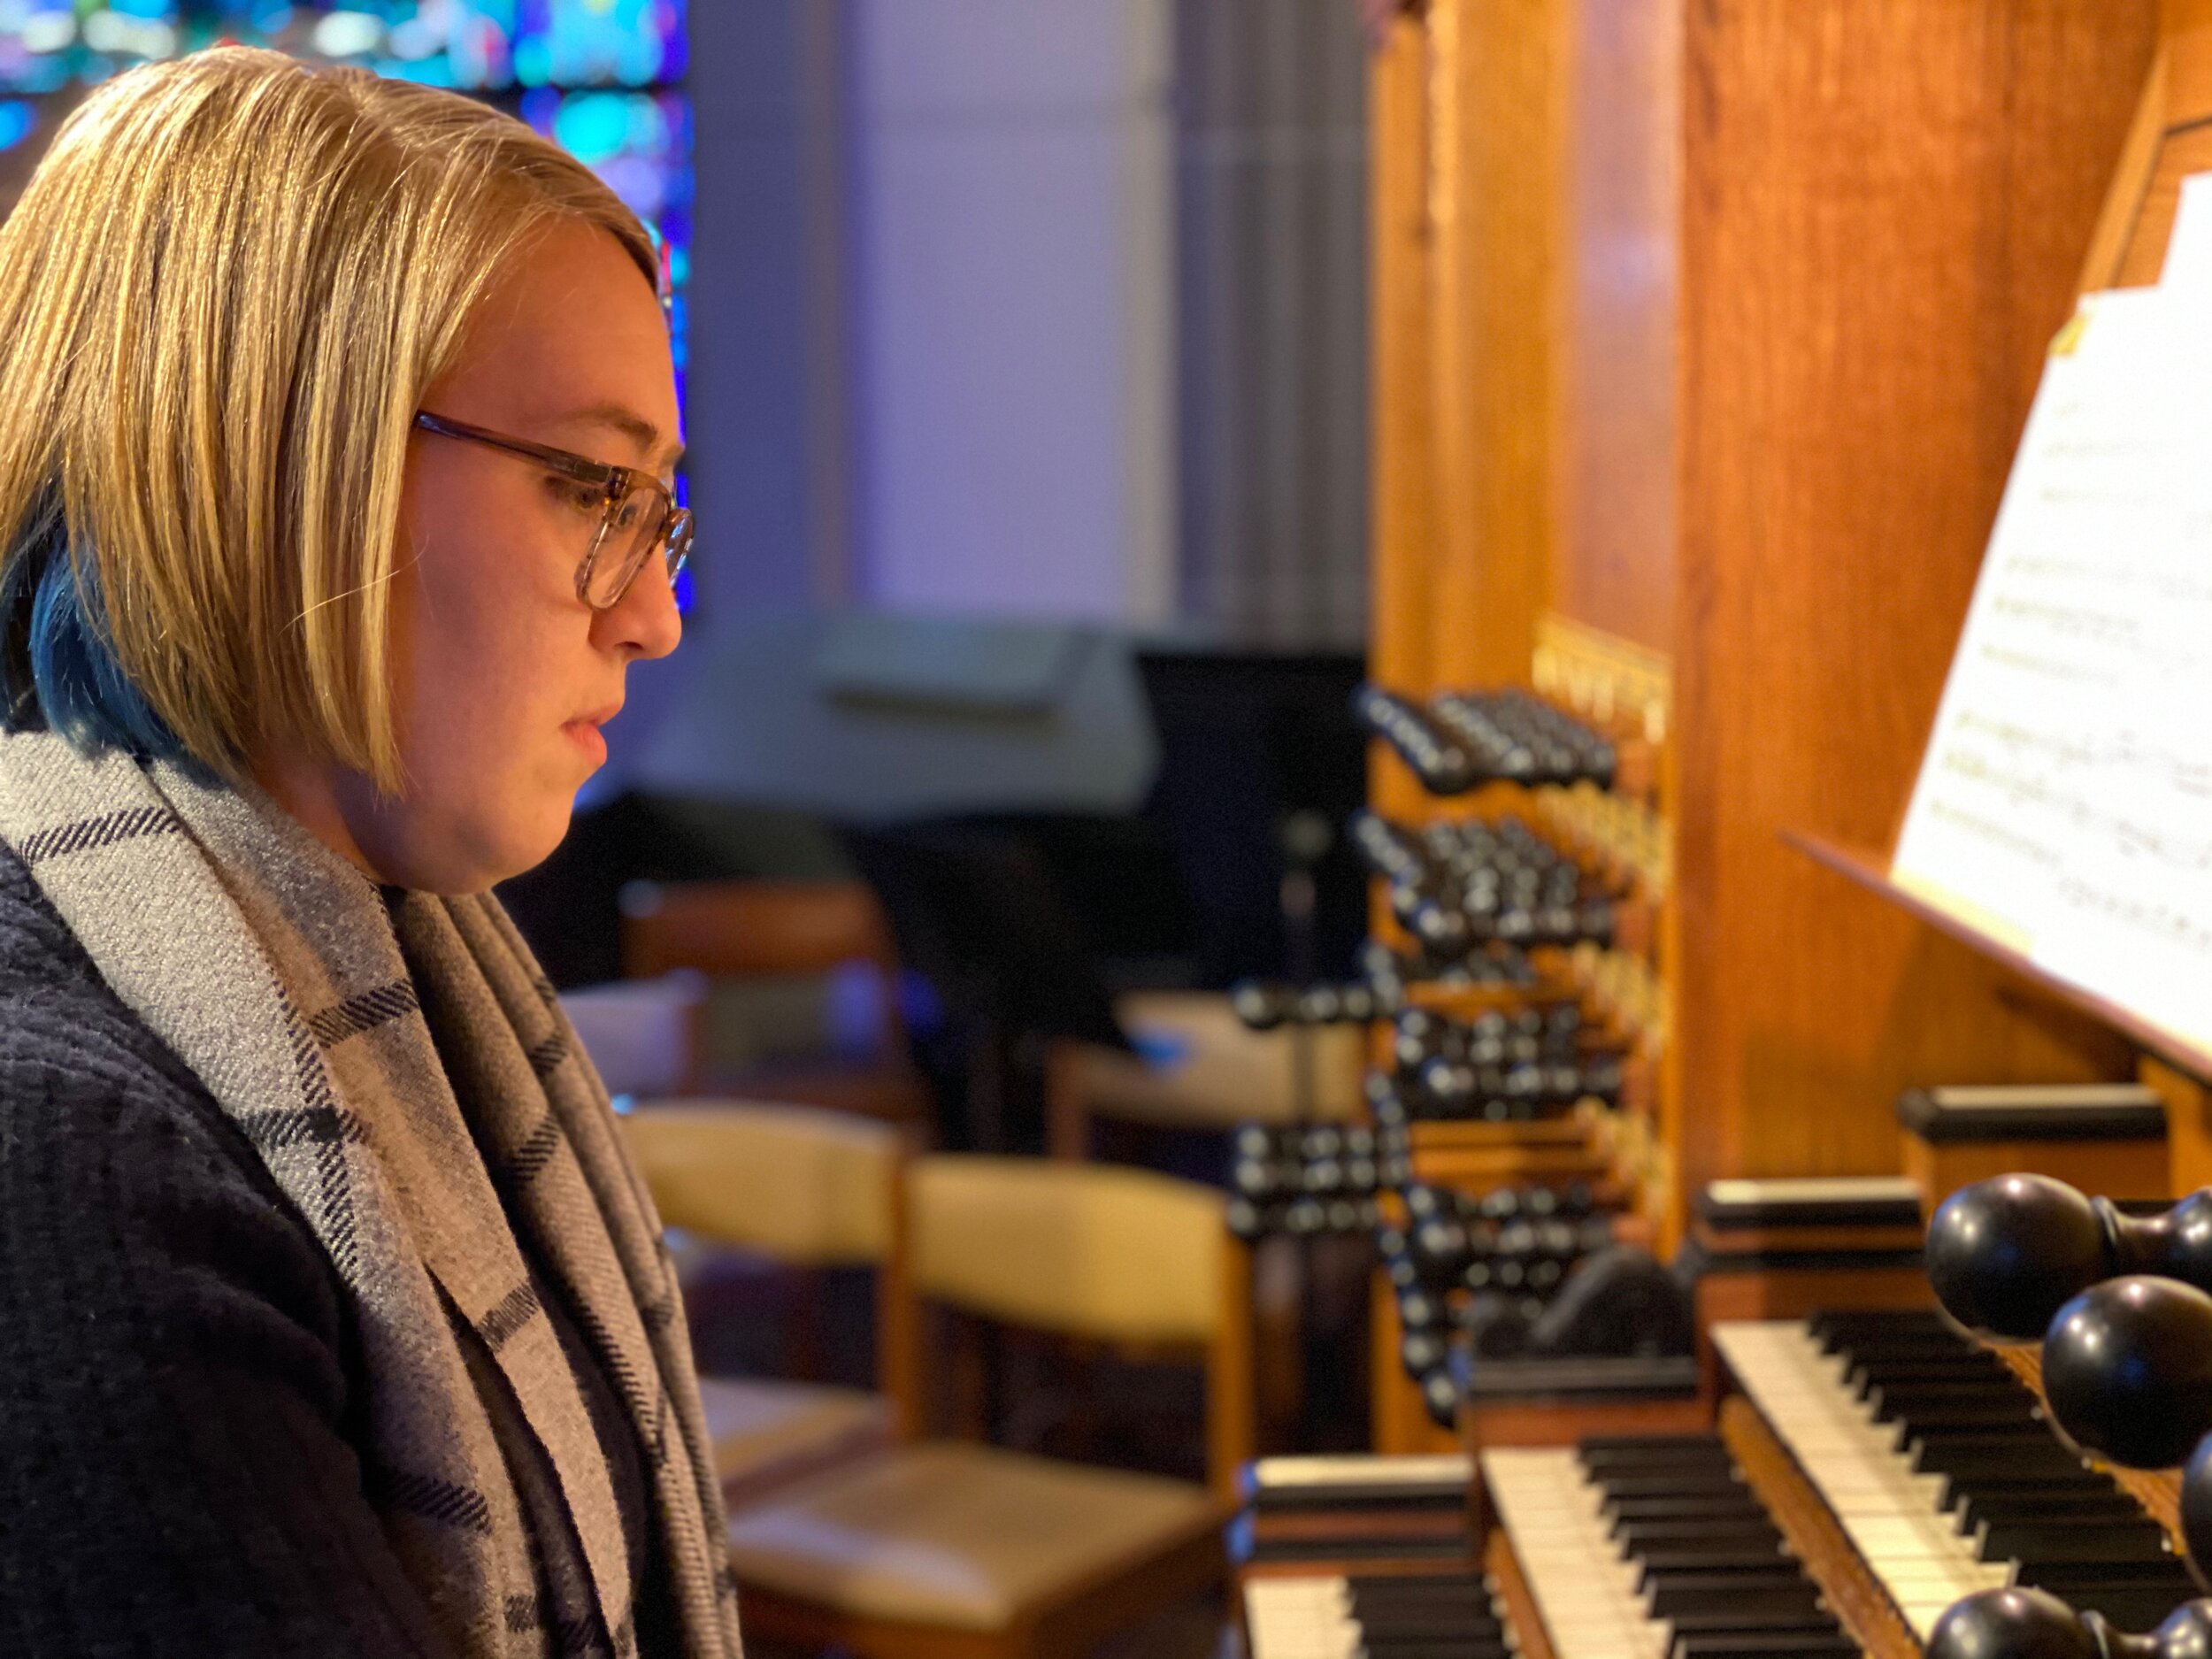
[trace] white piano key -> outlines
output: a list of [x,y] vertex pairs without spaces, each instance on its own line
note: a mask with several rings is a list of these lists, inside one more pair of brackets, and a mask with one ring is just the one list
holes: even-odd
[[1361,1648],[1360,1627],[1349,1617],[1348,1586],[1342,1576],[1317,1575],[1311,1577],[1253,1578],[1245,1586],[1247,1626],[1253,1659],[1355,1659]]
[[1870,1405],[1855,1399],[1847,1385],[1847,1363],[1842,1356],[1823,1354],[1807,1325],[1793,1321],[1716,1325],[1712,1339],[1760,1415],[1792,1455],[1879,1583],[1924,1643],[1941,1613],[1962,1595],[2009,1582],[2011,1564],[1978,1561],[1973,1542],[1960,1534],[1952,1518],[1939,1509],[1942,1479],[1913,1471],[1896,1425],[1876,1423]]
[[1601,1494],[1587,1479],[1573,1449],[1498,1449],[1482,1454],[1486,1486],[1514,1548],[1556,1659],[1664,1659],[1671,1636],[1667,1624],[1650,1618],[1636,1589],[1637,1569],[1622,1560],[1601,1512]]

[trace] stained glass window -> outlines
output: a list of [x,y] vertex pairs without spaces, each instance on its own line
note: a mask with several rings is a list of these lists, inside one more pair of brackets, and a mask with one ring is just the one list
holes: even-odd
[[683,365],[683,301],[691,253],[690,104],[675,86],[688,65],[685,0],[0,0],[0,154],[50,130],[64,104],[44,98],[101,80],[130,64],[228,40],[492,96],[591,165],[652,228],[662,242],[672,287],[680,374]]
[[686,67],[687,45],[682,0],[347,0],[297,4],[272,0],[185,0],[187,42],[195,47],[225,38],[368,67],[380,73],[471,90],[496,92],[520,88],[657,87],[680,80]]
[[685,366],[684,297],[691,254],[692,175],[689,99],[680,92],[559,91],[543,88],[522,94],[518,108],[523,119],[589,165],[654,230],[661,243],[672,293],[672,320],[680,378]]
[[180,34],[175,0],[0,0],[0,92],[43,95],[101,80],[132,63],[173,55],[179,48]]

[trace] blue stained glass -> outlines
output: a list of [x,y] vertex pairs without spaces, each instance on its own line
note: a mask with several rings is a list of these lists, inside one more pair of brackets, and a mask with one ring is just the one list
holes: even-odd
[[693,180],[690,103],[680,92],[571,91],[535,88],[522,94],[518,109],[523,119],[586,162],[651,228],[662,246],[669,280],[672,343],[680,372],[687,359],[687,321],[682,291],[690,273]]
[[[193,47],[227,38],[309,57],[353,64],[400,78],[482,92],[547,86],[565,88],[660,86],[680,79],[688,61],[684,0],[185,0],[184,43]],[[86,0],[0,0],[0,8],[44,4],[82,6]],[[157,0],[129,0],[138,7]]]
[[572,87],[611,85],[643,88],[680,78],[685,60],[684,9],[678,0],[515,0],[506,9],[514,13],[518,74],[528,83]]
[[0,92],[37,94],[58,91],[70,85],[96,82],[134,63],[173,54],[178,48],[177,7],[168,0],[0,0]]

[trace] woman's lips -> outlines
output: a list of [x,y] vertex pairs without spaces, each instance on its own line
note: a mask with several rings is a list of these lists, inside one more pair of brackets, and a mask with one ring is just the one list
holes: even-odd
[[596,722],[588,718],[567,722],[561,729],[588,756],[595,770],[607,760],[606,742]]

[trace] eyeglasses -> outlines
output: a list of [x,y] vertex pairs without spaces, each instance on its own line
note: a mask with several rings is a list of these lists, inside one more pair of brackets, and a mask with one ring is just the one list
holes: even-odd
[[664,560],[667,580],[672,585],[687,563],[693,541],[694,515],[676,504],[670,490],[657,476],[639,469],[598,462],[573,453],[423,411],[417,413],[414,424],[426,432],[491,448],[535,462],[580,487],[568,503],[580,517],[595,518],[590,541],[576,572],[575,583],[578,598],[595,611],[608,611],[619,602],[639,572],[657,551]]

